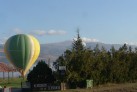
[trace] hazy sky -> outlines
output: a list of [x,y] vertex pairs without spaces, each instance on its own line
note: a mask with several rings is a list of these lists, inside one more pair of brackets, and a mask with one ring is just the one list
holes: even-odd
[[47,43],[58,42],[68,40],[72,40],[75,36],[76,38],[76,32],[77,28],[79,28],[81,37],[86,41],[90,42],[91,41],[99,41],[105,43],[109,43],[122,44],[126,42],[130,44],[137,44],[137,0],[0,0],[0,43],[4,43],[7,38],[15,34],[20,33],[31,34],[35,36],[40,42],[41,43]]

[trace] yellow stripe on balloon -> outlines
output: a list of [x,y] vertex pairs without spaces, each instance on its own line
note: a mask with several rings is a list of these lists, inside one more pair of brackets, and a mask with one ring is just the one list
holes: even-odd
[[34,49],[35,49],[34,45],[35,45],[33,40],[31,36],[29,35],[27,35],[29,38],[32,46],[30,51],[31,51],[30,55],[30,59],[25,70],[23,71],[23,75],[26,75],[26,71],[27,73],[26,69],[31,67],[30,64],[34,55]]
[[26,74],[31,67],[35,62],[39,55],[40,51],[40,47],[39,43],[37,39],[30,35],[28,36],[32,39],[30,40],[34,40],[33,41],[34,46],[33,44],[34,48],[34,51],[33,49],[34,54],[33,54],[31,59],[30,60],[30,61],[27,66],[24,72],[24,75],[26,75]]

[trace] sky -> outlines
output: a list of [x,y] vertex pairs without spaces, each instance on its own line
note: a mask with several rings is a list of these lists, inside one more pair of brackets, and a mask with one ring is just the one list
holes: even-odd
[[68,40],[71,40],[77,36],[77,31],[79,28],[81,38],[86,42],[101,42],[109,44],[123,44],[125,43],[133,45],[137,45],[137,0],[0,0],[0,43],[4,44],[7,39],[11,36],[17,34],[28,34],[32,35],[38,39],[41,44],[60,42]]

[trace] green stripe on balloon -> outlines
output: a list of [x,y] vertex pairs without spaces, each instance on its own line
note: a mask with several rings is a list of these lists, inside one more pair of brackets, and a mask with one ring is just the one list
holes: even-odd
[[21,34],[22,35],[18,35],[12,36],[9,40],[9,41],[7,45],[9,46],[7,46],[8,48],[8,55],[11,60],[11,61],[15,61],[13,62],[12,62],[15,66],[16,64],[16,67],[20,68],[24,70],[25,70],[26,66],[28,63],[31,57],[30,54],[31,56],[31,46],[32,48],[31,40],[27,35]]

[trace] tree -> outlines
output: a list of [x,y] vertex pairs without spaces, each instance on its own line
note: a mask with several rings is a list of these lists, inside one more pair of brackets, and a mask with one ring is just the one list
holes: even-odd
[[79,34],[79,30],[77,30],[77,36],[76,40],[74,40],[73,44],[72,49],[77,52],[82,51],[84,49],[84,45],[82,43],[82,39],[81,39]]
[[87,56],[90,56],[90,51],[85,48],[82,43],[82,40],[79,34],[79,29],[77,32],[77,36],[76,40],[73,41],[72,45],[72,49],[70,50],[66,50],[63,55],[59,56],[58,60],[57,58],[55,65],[57,70],[57,67],[61,65],[61,66],[64,65],[65,65],[67,69],[66,70],[66,76],[65,81],[69,83],[71,87],[72,85],[73,87],[71,88],[74,88],[75,85],[75,87],[78,86],[84,86],[81,84],[83,84],[82,82],[86,80],[87,76],[88,76],[90,75],[86,72],[89,71],[86,61],[88,61],[85,59],[88,59],[89,62],[90,60],[89,61],[90,57]]
[[71,88],[82,87],[86,86],[85,85],[86,79],[93,79],[94,81],[94,85],[98,85],[108,83],[116,83],[133,82],[137,80],[137,48],[134,49],[136,50],[132,50],[132,48],[130,45],[129,47],[125,44],[118,49],[118,50],[113,47],[115,46],[112,46],[110,50],[106,50],[103,46],[100,50],[99,44],[97,44],[93,50],[88,48],[84,47],[82,43],[82,40],[79,34],[79,31],[77,31],[77,40],[74,40],[72,44],[72,49],[68,50],[67,50],[56,60],[56,64],[57,66],[61,65],[65,65],[66,67],[66,75],[65,80],[69,85],[70,83]]
[[119,48],[119,52],[120,51],[126,52],[128,49],[127,45],[125,43],[123,46]]
[[36,68],[35,66],[32,71],[31,70],[27,77],[27,80],[31,83],[53,83],[55,80],[54,76],[53,76],[51,68],[49,68],[47,64],[46,64],[43,60],[39,61],[37,65],[36,64]]

